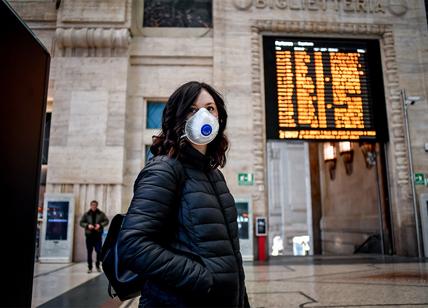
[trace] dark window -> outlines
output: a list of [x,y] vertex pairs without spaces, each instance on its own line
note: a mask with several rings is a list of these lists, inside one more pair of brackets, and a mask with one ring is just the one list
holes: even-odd
[[46,113],[45,126],[43,143],[42,160],[42,164],[44,164],[44,165],[48,163],[48,158],[49,140],[50,136],[51,118],[51,112],[47,112],[49,113]]
[[153,101],[147,101],[147,111],[146,128],[153,129],[157,129],[161,128],[162,114],[165,106],[165,102]]
[[143,27],[193,27],[212,28],[212,0],[144,0],[144,10]]

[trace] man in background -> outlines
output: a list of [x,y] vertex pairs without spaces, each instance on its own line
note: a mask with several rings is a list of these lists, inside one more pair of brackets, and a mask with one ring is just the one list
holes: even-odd
[[98,209],[98,201],[94,200],[90,202],[90,210],[83,215],[80,221],[80,226],[85,229],[86,243],[87,251],[88,273],[92,273],[93,263],[92,256],[93,250],[95,247],[96,257],[96,261],[95,265],[98,272],[101,272],[100,264],[101,262],[101,252],[102,240],[103,228],[108,225],[109,221],[106,215],[102,211]]

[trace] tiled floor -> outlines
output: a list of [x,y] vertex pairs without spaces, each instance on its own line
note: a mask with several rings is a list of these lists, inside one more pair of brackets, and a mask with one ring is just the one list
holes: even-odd
[[246,267],[248,293],[252,307],[375,307],[384,306],[389,307],[400,306],[405,307],[424,306],[428,307],[428,283],[427,279],[428,268],[427,264],[362,264],[340,265],[327,265],[253,266]]
[[[428,263],[418,262],[412,262],[408,259],[394,259],[346,258],[324,258],[312,259],[275,259],[266,264],[245,263],[246,283],[251,307],[428,307]],[[42,270],[46,265],[38,266],[39,275],[35,279],[33,304],[36,306],[65,292],[67,287],[70,289],[79,284],[83,283],[98,274],[86,274],[84,264],[75,264],[68,267],[54,267]],[[116,302],[116,307],[127,308],[138,308],[138,298],[124,303]],[[101,283],[105,284],[105,280],[98,279]],[[102,289],[107,287],[102,285]]]

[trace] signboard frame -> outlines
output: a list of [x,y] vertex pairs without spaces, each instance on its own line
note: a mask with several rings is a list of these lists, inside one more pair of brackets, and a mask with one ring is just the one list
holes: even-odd
[[[264,81],[265,89],[265,112],[266,138],[270,140],[289,140],[312,141],[331,141],[335,142],[342,141],[356,141],[387,142],[389,138],[388,133],[383,77],[379,41],[375,39],[347,39],[303,37],[283,36],[275,36],[265,35],[263,38]],[[365,137],[363,136],[358,139],[345,138],[345,137],[339,139],[331,138],[280,138],[280,130],[278,116],[278,96],[276,68],[275,43],[276,40],[281,40],[313,42],[326,45],[327,46],[349,48],[363,45],[366,50],[368,89],[373,125],[376,132],[376,137],[369,136]],[[328,127],[326,128],[317,128],[309,127],[292,128],[280,128],[284,131],[290,130],[297,131],[306,130],[313,131],[317,130],[334,131],[350,131],[359,129],[345,129]]]

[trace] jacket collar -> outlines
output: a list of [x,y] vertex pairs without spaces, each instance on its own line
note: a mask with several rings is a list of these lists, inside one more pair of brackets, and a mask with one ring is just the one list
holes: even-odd
[[203,171],[208,171],[212,169],[210,164],[210,160],[209,157],[201,153],[190,145],[191,144],[186,144],[181,150],[179,160],[185,163]]
[[[90,215],[93,213],[91,209],[88,210],[90,211],[86,212]],[[97,208],[95,212],[95,214],[97,214],[101,211]]]

